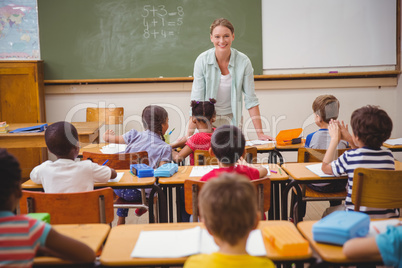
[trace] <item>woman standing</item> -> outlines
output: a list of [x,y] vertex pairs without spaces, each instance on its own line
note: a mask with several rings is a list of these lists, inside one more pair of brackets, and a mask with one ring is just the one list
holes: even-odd
[[[234,26],[226,19],[221,18],[215,20],[210,27],[210,38],[215,47],[200,54],[196,60],[194,66],[194,78],[191,95],[191,100],[204,101],[212,98],[216,100],[215,108],[217,115],[215,123],[216,127],[226,124],[232,124],[241,128],[242,126],[242,117],[243,97],[244,95],[245,106],[248,110],[259,139],[262,140],[272,140],[272,137],[263,134],[258,99],[255,94],[253,68],[250,59],[244,54],[231,47],[234,37]],[[188,135],[193,134],[195,128],[190,117]]]

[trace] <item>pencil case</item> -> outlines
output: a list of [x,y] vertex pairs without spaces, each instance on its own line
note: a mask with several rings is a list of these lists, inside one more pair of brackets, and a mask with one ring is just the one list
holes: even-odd
[[157,177],[171,177],[174,173],[178,172],[178,165],[174,163],[167,163],[157,168],[154,172],[154,176]]
[[307,240],[303,238],[299,232],[295,229],[280,225],[268,226],[262,229],[263,236],[276,248],[281,255],[286,256],[298,256],[307,255],[309,250],[309,244]]
[[154,175],[154,171],[152,168],[145,164],[131,164],[130,167],[130,171],[135,175],[140,178],[147,177],[153,177]]
[[48,213],[28,213],[27,216],[44,222],[49,223],[50,223],[50,214]]
[[313,238],[316,242],[318,242],[338,245],[342,245],[348,240],[357,237],[363,237],[367,235],[369,230],[370,221],[370,217],[366,214],[361,212],[349,211],[335,211],[314,224],[312,228]]

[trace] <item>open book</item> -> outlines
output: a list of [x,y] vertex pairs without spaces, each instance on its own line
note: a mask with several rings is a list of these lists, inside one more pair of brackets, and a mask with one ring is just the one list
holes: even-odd
[[127,147],[127,145],[125,144],[117,144],[111,143],[109,144],[104,146],[99,150],[104,154],[109,154],[124,153]]
[[[142,231],[132,252],[130,257],[147,258],[175,258],[184,257],[196,254],[203,253],[208,254],[219,250],[218,246],[215,243],[212,236],[208,232],[207,230],[200,227],[195,227],[195,228],[180,230],[156,231]],[[255,230],[250,233],[247,243],[246,249],[249,254],[255,256],[266,256],[266,251],[262,235],[260,230]]]
[[321,177],[334,177],[334,175],[329,175],[324,173],[321,168],[322,167],[322,163],[318,163],[320,164],[316,164],[308,165],[305,167],[317,175]]

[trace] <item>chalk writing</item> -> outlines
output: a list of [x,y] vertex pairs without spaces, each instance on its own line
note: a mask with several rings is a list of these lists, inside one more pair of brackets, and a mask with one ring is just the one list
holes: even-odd
[[141,15],[143,18],[143,27],[144,25],[143,33],[143,38],[147,39],[151,38],[155,39],[160,38],[164,38],[173,37],[179,33],[179,26],[183,25],[184,8],[181,6],[177,6],[176,10],[172,10],[168,12],[165,5],[144,5]]

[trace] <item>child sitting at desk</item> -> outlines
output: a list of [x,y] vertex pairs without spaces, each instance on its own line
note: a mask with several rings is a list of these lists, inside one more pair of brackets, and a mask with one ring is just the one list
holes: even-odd
[[246,267],[251,268],[274,267],[274,263],[265,257],[257,257],[248,255],[246,248],[247,239],[251,231],[257,227],[259,219],[259,215],[257,211],[257,196],[255,188],[246,177],[236,174],[229,174],[225,173],[218,178],[210,181],[201,189],[199,197],[200,215],[201,219],[209,233],[213,236],[215,243],[219,246],[219,251],[211,254],[200,254],[189,257],[185,263],[183,268],[204,267],[222,268],[231,267]]
[[216,129],[213,135],[212,135],[210,152],[211,156],[216,156],[219,164],[219,168],[215,169],[204,175],[201,179],[201,181],[207,181],[218,176],[222,173],[227,172],[234,172],[246,176],[251,180],[259,179],[266,176],[268,172],[267,169],[262,166],[251,167],[243,158],[245,154],[245,138],[240,129],[232,125],[225,125]]
[[186,140],[181,140],[172,144],[172,148],[179,147],[183,147],[179,153],[175,151],[172,152],[173,160],[177,162],[183,161],[190,154],[190,165],[194,165],[194,150],[207,150],[210,148],[212,132],[216,129],[212,128],[212,124],[215,120],[216,115],[215,108],[216,99],[209,99],[209,101],[191,101],[192,113],[192,120],[199,132],[193,135],[185,141]]
[[116,171],[106,166],[101,166],[88,160],[80,161],[75,161],[79,151],[78,133],[75,127],[69,122],[61,121],[49,125],[45,132],[45,140],[48,150],[58,158],[55,162],[49,160],[34,168],[30,174],[31,180],[38,184],[42,184],[43,188],[46,193],[68,193],[90,191],[94,189],[94,182],[101,182],[105,183],[110,179],[114,179],[117,175]]
[[[354,170],[359,167],[364,168],[371,168],[393,170],[395,169],[394,157],[389,149],[382,149],[381,147],[384,141],[390,137],[393,125],[391,119],[385,111],[375,106],[368,106],[357,109],[353,112],[351,118],[351,126],[353,131],[353,135],[349,134],[347,125],[342,122],[331,120],[329,124],[329,132],[331,139],[328,149],[324,157],[322,165],[322,171],[327,174],[334,175],[338,177],[345,173],[348,175],[347,196],[345,202],[346,210],[353,211],[354,205],[351,200],[353,182]],[[372,218],[398,217],[399,213],[398,209],[384,209],[364,207],[362,206],[359,210],[366,213]],[[346,140],[354,149],[347,151],[334,161],[334,154],[340,139]],[[335,210],[345,209],[341,206],[327,209],[324,215],[328,214]]]
[[0,149],[0,238],[1,242],[0,253],[0,267],[32,267],[33,260],[38,251],[57,257],[76,262],[89,263],[95,261],[95,253],[87,245],[59,233],[48,224],[26,216],[13,214],[16,208],[22,195],[21,188],[21,171],[18,161],[4,149]]
[[400,268],[402,268],[402,226],[388,226],[387,231],[376,236],[358,238],[354,238],[346,242],[343,246],[343,253],[349,258],[363,258],[381,255],[383,261],[386,266],[390,266]]
[[[133,129],[121,136],[115,136],[114,130],[109,130],[104,133],[103,138],[106,142],[124,144],[128,144],[125,153],[131,153],[143,151],[147,151],[148,155],[149,165],[154,169],[162,165],[171,161],[172,147],[164,141],[164,135],[169,126],[169,120],[167,111],[162,107],[154,105],[150,105],[145,107],[142,113],[142,120],[145,130],[142,132]],[[126,201],[138,202],[142,199],[140,190],[136,189],[118,189],[113,191],[121,198]],[[125,219],[128,215],[128,209],[119,208],[116,213],[119,217],[117,224],[125,224]],[[134,213],[138,216],[140,216],[147,212],[146,208],[137,208]]]

